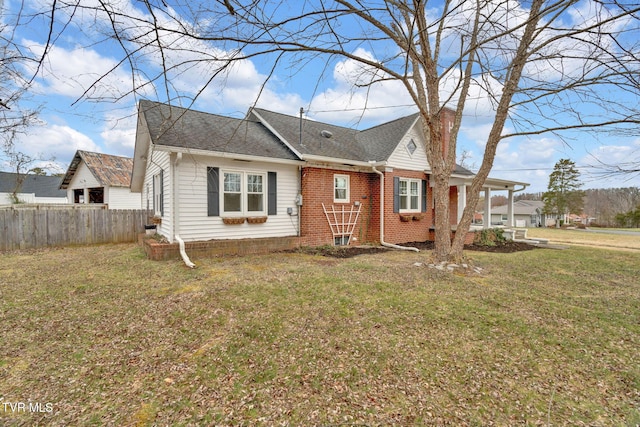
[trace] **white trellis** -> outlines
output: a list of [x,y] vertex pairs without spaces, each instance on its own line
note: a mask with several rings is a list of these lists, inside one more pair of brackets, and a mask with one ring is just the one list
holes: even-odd
[[345,245],[349,243],[357,222],[361,208],[361,204],[347,206],[343,205],[338,207],[334,206],[326,207],[323,202],[322,206],[333,235],[334,245],[336,241],[336,237],[340,238],[340,243]]

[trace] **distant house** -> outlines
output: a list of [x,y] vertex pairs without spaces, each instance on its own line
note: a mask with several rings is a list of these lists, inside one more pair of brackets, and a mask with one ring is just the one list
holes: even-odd
[[[231,118],[142,100],[139,105],[131,189],[142,192],[143,204],[151,208],[160,221],[157,231],[171,242],[290,237],[295,236],[300,245],[346,245],[367,242],[395,243],[432,240],[434,231],[433,183],[426,155],[426,141],[418,114],[402,117],[365,130],[357,130],[255,108],[250,109],[244,119]],[[453,227],[458,221],[466,202],[466,192],[475,174],[457,166],[450,179],[450,222]],[[529,184],[489,178],[485,184],[485,193],[490,195],[491,189],[509,192],[510,200],[516,187],[524,187]],[[443,133],[447,139],[453,112],[444,108]]]
[[[46,204],[67,203],[67,193],[59,188],[62,180],[62,177],[52,176],[32,175],[28,174],[21,177],[25,179],[20,186],[17,195],[18,200],[22,203],[37,203]],[[17,187],[18,174],[7,172],[0,172],[0,205],[7,205],[15,203],[11,196]]]
[[65,190],[70,204],[105,204],[110,209],[141,209],[142,205],[140,192],[132,192],[130,187],[133,164],[133,159],[124,157],[78,150],[74,156],[60,184],[60,189]]
[[[544,201],[520,200],[513,203],[513,212],[516,227],[527,227],[550,226],[555,225],[558,215],[554,214],[544,214]],[[507,225],[507,218],[508,206],[504,205],[492,209],[491,214],[491,224],[497,224]]]

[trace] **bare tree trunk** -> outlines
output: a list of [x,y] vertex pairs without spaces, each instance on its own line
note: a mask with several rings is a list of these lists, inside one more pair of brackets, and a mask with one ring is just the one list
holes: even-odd
[[434,259],[439,262],[449,260],[451,249],[451,238],[450,209],[449,204],[450,200],[449,193],[449,174],[442,171],[431,176],[434,182],[434,189],[433,194],[435,206],[435,226]]

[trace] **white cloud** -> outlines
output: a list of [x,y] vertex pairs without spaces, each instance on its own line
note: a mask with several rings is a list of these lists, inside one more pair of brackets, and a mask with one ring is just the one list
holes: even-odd
[[137,123],[137,108],[134,107],[126,111],[118,110],[111,111],[106,113],[102,130],[100,133],[105,148],[104,152],[111,154],[132,157],[135,144],[135,135]]
[[99,146],[90,138],[86,135],[66,125],[53,124],[49,125],[33,127],[29,129],[28,134],[19,136],[16,142],[16,150],[33,157],[43,157],[46,161],[52,157],[56,158],[53,164],[57,165],[58,169],[66,170],[71,159],[77,150],[96,151],[101,151]]
[[[80,47],[66,48],[58,46],[52,46],[40,72],[39,85],[38,90],[49,95],[60,95],[69,97],[75,100],[83,96],[87,98],[107,101],[117,99],[132,90],[132,79],[130,74],[121,69],[112,69],[118,64],[115,59],[104,56],[95,50]],[[40,55],[44,49],[44,45],[28,40],[23,42],[36,54]],[[31,73],[36,71],[32,68]]]
[[[310,113],[313,118],[322,121],[352,126],[362,123],[369,124],[375,124],[415,112],[416,108],[403,84],[398,81],[389,81],[379,82],[366,86],[370,82],[381,77],[381,71],[351,59],[345,59],[338,62],[334,67],[330,85],[321,92],[314,96],[310,103]],[[371,53],[363,49],[357,49],[353,54],[366,60],[376,61]]]
[[590,152],[580,159],[579,164],[584,167],[581,170],[585,176],[585,178],[592,187],[617,187],[640,186],[640,173],[625,173],[621,171],[636,170],[640,168],[640,139],[629,141],[628,145],[602,145]]

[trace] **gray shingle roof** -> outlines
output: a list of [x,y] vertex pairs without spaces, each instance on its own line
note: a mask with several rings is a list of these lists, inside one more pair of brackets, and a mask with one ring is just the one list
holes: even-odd
[[[363,162],[388,160],[402,139],[411,129],[419,118],[418,113],[396,119],[362,131],[307,119],[302,119],[302,136],[300,130],[300,118],[259,108],[252,108],[244,119],[231,118],[150,101],[142,100],[139,105],[139,112],[144,115],[153,144],[193,149],[260,156],[264,157],[299,160],[297,154],[319,156],[339,160],[350,160]],[[473,175],[472,172],[458,166],[454,172],[461,175]]]
[[144,100],[139,102],[139,112],[144,115],[151,138],[154,144],[190,149],[194,149],[260,156],[264,157],[297,160],[297,156],[282,143],[260,123],[254,120],[232,118],[186,109],[179,107]]
[[418,117],[418,113],[398,119],[361,131],[307,119],[302,119],[302,145],[300,141],[300,118],[254,107],[252,117],[261,118],[269,125],[291,146],[301,154],[305,154],[340,159],[345,159],[365,162],[387,160],[400,141],[413,125]]
[[[537,213],[536,209],[544,210],[544,201],[523,200],[515,201],[513,206],[515,215],[533,215]],[[491,209],[491,214],[507,214],[507,205],[497,207]]]
[[[66,198],[66,191],[60,189],[60,185],[63,178],[55,176],[27,175],[24,180],[19,193],[34,193],[36,197],[53,197]],[[14,191],[16,183],[17,174],[6,172],[0,172],[0,192],[5,193],[10,193]]]
[[416,113],[411,115],[399,118],[365,130],[359,133],[358,137],[360,141],[366,148],[369,158],[368,160],[379,161],[387,160],[391,155],[401,140],[416,122],[420,114]]

